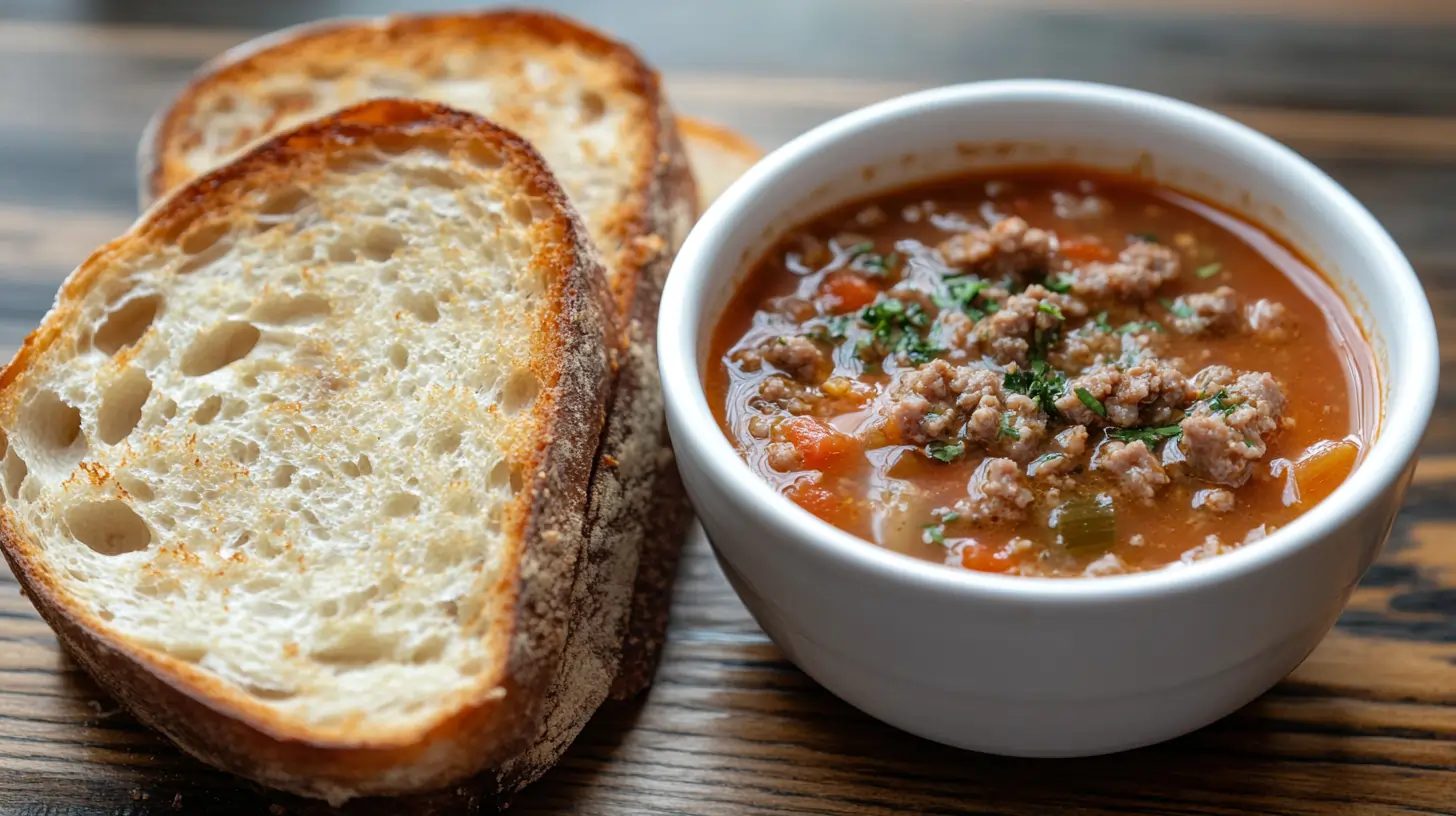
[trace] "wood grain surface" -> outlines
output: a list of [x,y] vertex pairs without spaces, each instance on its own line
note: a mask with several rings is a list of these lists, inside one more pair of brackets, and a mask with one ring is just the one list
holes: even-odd
[[[512,813],[925,813],[1375,814],[1456,813],[1456,382],[1456,126],[1456,3],[1449,0],[1105,0],[901,0],[596,1],[576,0],[549,4],[626,38],[662,68],[677,107],[738,128],[768,147],[840,112],[914,88],[1004,76],[1058,76],[1106,81],[1168,93],[1227,112],[1304,152],[1366,203],[1411,257],[1432,300],[1443,342],[1444,385],[1416,479],[1384,555],[1369,572],[1336,630],[1290,679],[1221,723],[1162,746],[1090,760],[1010,760],[956,751],[895,732],[836,700],[784,660],[730,591],[701,538],[693,538],[677,585],[671,637],[656,685],[643,702],[602,711],[558,768],[510,804]],[[62,277],[100,243],[122,231],[136,214],[132,151],[143,124],[197,65],[223,48],[271,28],[324,16],[398,11],[399,3],[0,0],[0,355],[7,358],[48,306]],[[261,790],[198,764],[120,711],[68,659],[6,574],[0,584],[0,814],[325,814],[327,807]],[[501,805],[469,785],[419,800],[355,803],[348,813],[490,813]]]

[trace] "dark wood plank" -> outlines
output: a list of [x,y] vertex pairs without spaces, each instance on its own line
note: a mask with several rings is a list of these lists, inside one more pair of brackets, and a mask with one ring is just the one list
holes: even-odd
[[[512,813],[928,813],[1385,814],[1456,813],[1456,547],[1456,381],[1447,375],[1414,484],[1385,554],[1367,576],[1335,631],[1291,678],[1232,718],[1169,744],[1113,757],[1055,762],[1009,760],[955,751],[897,733],[831,697],[783,659],[732,593],[702,539],[691,544],[678,585],[670,642],[656,687],[642,703],[603,710],[558,768],[514,802]],[[1205,0],[1173,5],[1150,0],[992,2],[832,0],[747,0],[737,3],[560,0],[552,5],[629,38],[662,67],[679,107],[733,125],[770,147],[844,110],[919,87],[1002,75],[1074,76],[1149,88],[1214,106],[1291,144],[1340,180],[1388,226],[1417,267],[1437,313],[1446,368],[1456,357],[1456,116],[1456,4],[1435,0],[1360,2]],[[259,31],[316,16],[404,9],[389,0],[225,3],[0,0],[0,356],[7,356],[48,305],[62,276],[100,243],[123,230],[134,215],[133,148],[140,128],[201,60]],[[325,814],[328,808],[255,788],[198,764],[115,708],[65,656],[6,574],[0,576],[0,814]],[[483,785],[469,784],[420,800],[358,803],[347,811],[366,814],[492,812],[499,806]]]

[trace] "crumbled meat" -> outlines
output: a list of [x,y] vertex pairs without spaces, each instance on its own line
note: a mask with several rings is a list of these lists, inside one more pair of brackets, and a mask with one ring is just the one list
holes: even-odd
[[1136,300],[1145,300],[1153,296],[1158,287],[1177,276],[1179,269],[1178,255],[1170,248],[1150,242],[1135,242],[1122,251],[1117,261],[1109,263],[1097,262],[1086,264],[1073,271],[1072,293],[1092,299],[1114,298]]
[[1192,335],[1205,334],[1219,335],[1239,330],[1240,303],[1236,292],[1231,287],[1221,286],[1212,292],[1184,295],[1176,299],[1171,310],[1174,315],[1173,325],[1180,333]]
[[747,430],[752,437],[759,439],[766,439],[770,438],[773,428],[780,418],[764,414],[754,414],[747,420]]
[[762,357],[756,349],[748,348],[743,348],[735,351],[729,355],[730,360],[736,363],[743,372],[756,372],[761,369],[762,361]]
[[[1065,391],[1055,402],[1057,409],[1071,421],[1082,424],[1108,423],[1122,427],[1163,424],[1172,420],[1176,413],[1187,408],[1198,396],[1198,388],[1176,369],[1156,357],[1124,367],[1113,365],[1099,368],[1070,380]],[[1102,417],[1084,403],[1078,394],[1079,388],[1101,403],[1107,413]]]
[[1093,463],[1093,470],[1106,471],[1116,476],[1126,494],[1146,501],[1153,498],[1159,488],[1170,482],[1161,465],[1143,441],[1137,440],[1132,442],[1108,441],[1100,447]]
[[1126,563],[1115,553],[1106,553],[1088,565],[1083,571],[1083,575],[1087,577],[1094,577],[1111,575],[1124,574],[1128,571]]
[[1180,557],[1180,561],[1185,564],[1189,564],[1230,551],[1234,548],[1224,544],[1218,535],[1211,535],[1207,535],[1203,543],[1183,553]]
[[1125,365],[1158,354],[1164,343],[1164,335],[1152,328],[1122,331],[1107,331],[1090,322],[1067,334],[1048,356],[1048,361],[1057,368],[1071,373],[1081,373],[1120,361]]
[[1024,293],[1010,296],[999,310],[977,322],[975,332],[978,345],[982,352],[1004,365],[1014,363],[1027,366],[1033,345],[1039,341],[1048,346],[1059,331],[1065,319],[1084,317],[1087,312],[1086,305],[1076,298],[1050,291],[1040,285],[1032,285]]
[[1086,426],[1074,425],[1060,432],[1052,440],[1053,450],[1039,457],[1028,466],[1028,475],[1035,479],[1047,479],[1060,484],[1060,478],[1072,473],[1079,467],[1086,450],[1089,436]]
[[1018,464],[1010,459],[1000,458],[988,458],[980,464],[968,483],[968,496],[955,504],[955,511],[968,520],[975,523],[990,524],[1018,522],[1025,517],[1027,508],[1032,502],[1033,495]]
[[802,469],[804,462],[803,453],[792,444],[787,442],[771,442],[766,447],[767,461],[770,467],[779,472],[792,472]]
[[799,382],[811,384],[823,381],[833,369],[833,364],[828,353],[812,340],[804,336],[794,335],[775,338],[759,346],[758,353],[763,360]]
[[1181,449],[1192,472],[1203,480],[1232,487],[1239,487],[1250,477],[1254,465],[1267,453],[1266,436],[1279,427],[1284,406],[1283,391],[1269,373],[1246,372],[1238,375],[1226,366],[1213,366],[1199,373],[1194,379],[1207,398],[1197,404],[1182,424]]
[[965,436],[982,444],[986,449],[1020,462],[1026,462],[1034,457],[1046,433],[1047,418],[1033,399],[1021,394],[1003,394],[999,396],[988,394],[982,397],[966,422]]
[[761,385],[757,401],[771,405],[795,415],[811,414],[822,399],[822,394],[817,388],[797,382],[786,377],[777,375],[766,378]]
[[1095,195],[1079,196],[1061,191],[1053,191],[1052,196],[1055,211],[1058,217],[1065,220],[1087,219],[1100,218],[1108,214],[1111,209],[1110,204],[1104,199]]
[[801,322],[813,317],[817,312],[813,303],[807,299],[792,295],[786,295],[767,299],[762,306],[763,311],[782,315],[792,321]]
[[991,277],[1002,277],[1016,275],[1032,269],[1046,269],[1053,247],[1053,235],[1045,230],[1030,227],[1023,218],[1012,216],[999,221],[988,229],[976,227],[947,239],[937,247],[945,264],[954,268],[973,269]]
[[1235,497],[1232,491],[1221,488],[1198,490],[1194,495],[1192,504],[1193,508],[1207,510],[1219,514],[1226,514],[1235,510]]
[[1259,299],[1249,306],[1247,312],[1247,320],[1248,328],[1259,341],[1277,344],[1287,342],[1295,336],[1295,324],[1283,304],[1265,299]]

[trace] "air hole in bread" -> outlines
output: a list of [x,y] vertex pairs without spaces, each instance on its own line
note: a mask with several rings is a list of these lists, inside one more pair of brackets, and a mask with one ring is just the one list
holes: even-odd
[[409,360],[409,353],[407,349],[400,344],[396,343],[391,345],[387,353],[388,359],[390,364],[394,369],[402,371],[408,366]]
[[116,614],[107,609],[102,609],[98,611],[98,615],[103,621],[110,622],[116,619]]
[[136,343],[146,332],[154,322],[162,303],[162,297],[158,293],[128,299],[107,314],[94,335],[94,346],[104,354],[113,355],[119,351]]
[[[377,150],[387,155],[398,155],[403,153],[419,142],[416,137],[404,133],[394,132],[373,133],[370,141]],[[375,78],[373,82],[378,84],[381,79]]]
[[196,256],[206,253],[225,243],[223,239],[230,233],[231,225],[227,220],[220,220],[194,226],[184,234],[177,244],[179,248],[185,255]]
[[102,442],[108,445],[115,445],[130,435],[141,420],[143,407],[154,386],[143,370],[129,367],[119,378],[108,387],[103,397],[97,416],[98,434]]
[[218,416],[223,404],[222,396],[212,395],[204,400],[195,411],[192,418],[193,423],[200,426],[207,426]]
[[418,441],[418,436],[414,431],[410,431],[402,436],[399,443],[401,447],[408,448],[414,447]]
[[[322,528],[322,523],[315,513],[309,509],[304,509],[300,515],[306,522],[315,527]],[[328,538],[327,532],[321,529],[314,533],[323,538]]]
[[409,655],[409,661],[416,664],[423,664],[438,660],[444,652],[447,642],[444,636],[437,633],[429,636],[421,643],[416,646]]
[[346,476],[350,478],[358,478],[360,474],[356,464],[352,462],[346,461],[339,465],[340,471]]
[[147,483],[133,476],[123,473],[117,473],[115,477],[118,483],[127,496],[142,502],[150,501],[155,498],[154,492]]
[[504,160],[499,150],[494,146],[478,140],[472,140],[468,143],[467,150],[468,154],[473,163],[484,169],[498,169],[503,166]]
[[311,435],[309,429],[301,425],[293,425],[292,427],[295,434],[301,442],[307,443],[311,442]]
[[444,504],[446,511],[452,514],[464,516],[472,516],[478,511],[479,503],[474,494],[467,490],[459,490],[450,493],[447,497]]
[[236,98],[230,94],[220,94],[213,102],[212,107],[212,111],[216,113],[230,113],[236,110]]
[[0,477],[3,481],[4,492],[12,499],[19,498],[21,486],[28,473],[28,467],[25,462],[15,450],[11,449],[5,455],[0,464]]
[[84,446],[84,441],[81,437],[81,417],[78,409],[62,400],[55,392],[47,390],[38,393],[25,407],[21,425],[29,431],[35,444],[50,453],[56,454],[69,451],[79,443]]
[[399,304],[413,314],[416,318],[425,323],[433,323],[439,320],[440,315],[435,298],[427,293],[402,291],[396,296]]
[[534,220],[533,210],[528,199],[522,195],[513,198],[507,203],[506,210],[509,217],[522,226],[530,226]]
[[74,505],[65,512],[65,522],[72,536],[97,553],[108,556],[113,556],[144,550],[150,543],[153,536],[145,521],[123,500],[110,500],[85,502]]
[[455,453],[460,447],[462,440],[462,436],[459,428],[449,428],[436,435],[431,446],[431,452],[436,455],[447,455]]
[[258,208],[259,221],[271,224],[283,220],[278,216],[289,216],[299,212],[313,203],[313,197],[305,190],[296,186],[293,186],[271,192]]
[[395,518],[412,516],[417,513],[420,506],[420,498],[413,494],[400,492],[390,496],[386,501],[383,508],[384,515]]
[[160,403],[160,407],[161,413],[165,420],[169,420],[175,417],[177,412],[177,403],[168,397]]
[[357,257],[357,246],[352,236],[345,236],[337,239],[328,245],[328,260],[337,263],[345,263],[352,262]]
[[197,337],[184,354],[181,363],[181,370],[184,375],[194,377],[209,374],[243,358],[253,349],[260,337],[260,331],[250,323],[238,321],[227,321],[216,326]]
[[291,484],[293,477],[297,472],[296,466],[286,464],[278,466],[274,471],[270,483],[273,488],[286,488]]
[[332,307],[325,297],[316,294],[305,293],[293,296],[281,294],[274,294],[254,305],[249,314],[251,319],[264,324],[282,325],[306,322],[329,315]]
[[399,278],[399,273],[397,269],[391,266],[380,268],[379,275],[379,279],[382,284],[391,285],[397,282]]
[[162,647],[170,656],[188,663],[199,663],[207,656],[208,650],[203,643],[192,643],[169,644]]
[[406,173],[410,179],[421,186],[432,186],[450,190],[459,189],[463,187],[465,183],[464,179],[444,168],[431,166],[411,167]]
[[404,237],[396,228],[387,225],[377,224],[368,229],[364,237],[362,248],[362,256],[371,261],[380,262],[390,259],[404,244]]
[[518,369],[509,376],[501,396],[501,409],[509,414],[517,414],[530,408],[534,403],[539,393],[540,386],[539,382],[533,373],[524,369]]
[[326,81],[338,79],[348,71],[349,63],[341,61],[336,63],[312,62],[305,63],[304,70],[311,79]]
[[372,463],[367,455],[361,454],[358,458],[357,463],[357,467],[361,475],[368,475],[372,474]]
[[235,439],[229,441],[229,455],[237,464],[246,465],[251,464],[257,460],[261,453],[259,445],[254,440],[239,440]]
[[604,115],[606,106],[603,96],[598,92],[591,90],[587,90],[580,95],[581,117],[582,124],[589,124],[598,120]]
[[164,530],[170,531],[176,526],[176,520],[172,516],[163,514],[154,518],[154,524]]

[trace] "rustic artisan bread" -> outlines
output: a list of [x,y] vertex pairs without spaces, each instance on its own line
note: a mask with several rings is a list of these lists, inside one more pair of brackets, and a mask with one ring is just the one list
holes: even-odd
[[524,140],[473,115],[419,102],[378,101],[308,124],[183,187],[80,266],[63,285],[55,306],[0,377],[0,546],[24,589],[82,666],[137,715],[207,762],[274,787],[332,800],[437,787],[515,758],[536,739],[563,659],[589,482],[609,391],[613,306],[587,232],[538,154]]
[[[696,197],[674,120],[655,73],[627,47],[558,17],[525,11],[395,18],[314,25],[229,54],[203,71],[159,119],[143,152],[153,190],[162,191],[221,161],[268,132],[365,98],[382,95],[427,98],[480,114],[521,134],[539,149],[578,209],[602,254],[622,325],[614,392],[591,486],[585,541],[572,595],[575,617],[540,744],[504,771],[504,786],[523,785],[551,766],[610,692],[619,673],[634,679],[616,684],[623,695],[641,689],[652,672],[657,643],[644,644],[622,659],[624,631],[630,644],[660,637],[677,553],[689,517],[666,439],[655,353],[656,315],[660,291],[673,256],[696,215]],[[638,570],[644,546],[665,563]],[[632,621],[634,596],[641,611]]]

